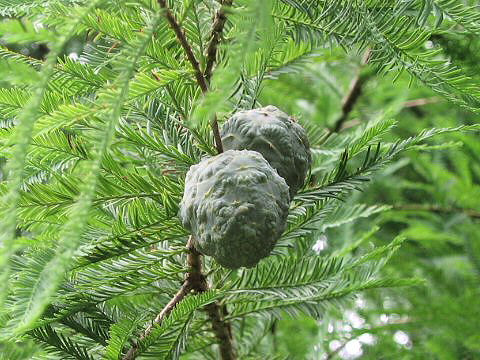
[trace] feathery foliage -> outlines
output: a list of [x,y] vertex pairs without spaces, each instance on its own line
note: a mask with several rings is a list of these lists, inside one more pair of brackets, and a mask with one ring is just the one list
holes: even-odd
[[[278,319],[304,314],[317,319],[349,306],[357,293],[369,290],[423,284],[414,273],[384,274],[388,262],[406,239],[391,233],[388,242],[369,249],[363,244],[379,230],[351,232],[352,243],[324,256],[315,245],[325,234],[374,215],[385,216],[394,206],[376,201],[358,203],[356,190],[362,190],[406,152],[457,147],[458,142],[430,143],[432,137],[478,131],[480,126],[451,124],[419,128],[416,134],[392,136],[401,120],[396,108],[349,130],[342,127],[351,110],[345,110],[337,125],[338,112],[320,121],[305,114],[297,119],[309,132],[314,164],[306,185],[292,201],[286,229],[272,255],[252,269],[227,270],[205,257],[202,272],[207,275],[206,288],[188,289],[162,319],[152,322],[177,294],[192,264],[185,263],[192,252],[184,247],[189,235],[176,217],[187,170],[203,157],[217,154],[216,126],[234,112],[274,103],[280,107],[314,92],[294,80],[307,70],[327,84],[323,100],[344,93],[318,68],[367,50],[367,56],[360,70],[362,77],[393,76],[393,81],[417,82],[472,114],[480,112],[479,79],[470,76],[433,38],[452,30],[459,36],[478,35],[480,27],[479,11],[457,0],[367,1],[317,1],[309,0],[229,1],[83,0],[0,1],[1,24],[0,72],[5,64],[32,76],[6,78],[0,91],[0,159],[6,159],[6,165],[0,165],[0,300],[0,351],[13,359],[25,356],[82,359],[127,359],[134,354],[143,358],[215,358],[216,345],[224,357],[225,336],[230,338],[240,356],[259,357],[264,352],[270,329]],[[38,60],[12,50],[10,44],[47,44],[49,51],[46,60]],[[268,87],[280,89],[271,102]]]

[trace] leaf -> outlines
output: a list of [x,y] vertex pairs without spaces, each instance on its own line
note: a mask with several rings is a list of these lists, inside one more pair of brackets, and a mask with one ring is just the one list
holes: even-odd
[[19,319],[15,319],[11,324],[15,324],[12,331],[17,334],[25,331],[32,327],[34,323],[42,314],[64,277],[65,272],[68,268],[72,257],[78,246],[81,235],[84,231],[89,217],[89,211],[97,185],[97,178],[103,157],[113,139],[115,126],[120,114],[121,108],[127,96],[128,84],[135,69],[135,65],[141,55],[144,51],[159,20],[160,16],[152,21],[149,29],[138,40],[138,47],[130,50],[131,58],[129,63],[120,65],[122,72],[117,80],[118,84],[112,86],[100,95],[103,102],[110,104],[111,111],[106,119],[105,129],[101,133],[92,159],[87,166],[86,176],[77,201],[71,211],[70,217],[62,229],[55,256],[45,264],[43,270],[39,275],[36,285],[30,291],[29,300],[25,304],[24,312]]
[[128,343],[129,338],[131,337],[139,324],[143,319],[139,318],[133,319],[126,318],[121,320],[112,326],[110,330],[110,338],[109,343],[105,351],[105,359],[112,360],[120,360],[122,357],[122,353],[124,348]]
[[32,133],[34,123],[39,117],[39,108],[44,97],[48,81],[52,73],[57,56],[70,38],[76,25],[86,13],[102,2],[98,0],[93,2],[86,8],[77,14],[77,21],[70,24],[70,30],[66,32],[63,36],[56,40],[55,45],[52,49],[43,68],[40,76],[40,80],[34,91],[32,96],[18,117],[19,124],[16,128],[14,138],[15,147],[12,152],[11,160],[8,162],[6,171],[11,173],[10,177],[9,190],[2,200],[4,207],[4,212],[3,225],[0,234],[0,241],[3,245],[0,249],[0,308],[1,308],[8,293],[9,261],[12,251],[12,247],[13,239],[15,234],[16,222],[15,212],[20,198],[19,190],[22,184],[23,170],[26,160],[26,156]]

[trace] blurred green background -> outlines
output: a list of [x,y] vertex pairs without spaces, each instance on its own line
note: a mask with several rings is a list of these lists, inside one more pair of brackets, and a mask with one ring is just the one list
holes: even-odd
[[[387,275],[402,276],[417,276],[426,280],[424,286],[367,292],[358,297],[348,311],[330,311],[319,324],[308,318],[280,321],[276,327],[278,348],[288,359],[355,359],[480,359],[480,139],[478,133],[443,135],[439,140],[443,145],[420,148],[399,159],[383,171],[363,192],[354,194],[356,201],[370,205],[377,204],[391,205],[392,209],[364,220],[346,224],[317,235],[325,253],[331,253],[357,239],[354,235],[362,232],[369,233],[362,246],[385,245],[398,234],[406,237],[406,242],[383,270]],[[377,118],[391,118],[398,121],[389,141],[410,136],[426,128],[478,123],[478,116],[465,112],[432,93],[429,89],[402,76],[394,82],[393,77],[373,75],[368,68],[362,67],[360,55],[331,54],[319,54],[316,64],[294,75],[282,76],[264,86],[261,103],[273,103],[298,117],[311,119],[322,127],[331,127],[340,114],[342,99],[349,90],[350,83],[359,72],[365,79],[361,95],[343,131],[353,131],[364,122]],[[479,75],[479,38],[458,38],[445,35],[441,38],[431,40],[441,42],[450,51],[448,55],[473,75]],[[278,102],[278,93],[292,94]],[[322,164],[318,163],[317,170],[321,175]]]

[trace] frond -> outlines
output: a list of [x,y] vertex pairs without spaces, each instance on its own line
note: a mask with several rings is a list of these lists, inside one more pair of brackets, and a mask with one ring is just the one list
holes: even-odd
[[175,308],[169,316],[163,321],[161,326],[156,327],[148,338],[140,342],[140,354],[147,352],[163,358],[178,358],[180,351],[185,347],[185,338],[188,333],[190,324],[196,311],[213,302],[221,295],[218,291],[210,290],[206,292],[198,295],[192,295],[183,299]]
[[338,227],[342,225],[353,221],[360,218],[368,217],[374,214],[389,210],[392,207],[388,206],[379,206],[375,205],[371,206],[367,206],[364,204],[356,204],[352,206],[339,206],[334,210],[329,212],[329,213],[324,220],[321,225],[317,227],[317,231],[323,232],[328,228]]
[[88,354],[87,349],[81,347],[70,339],[54,330],[51,326],[46,326],[39,329],[32,330],[29,335],[37,340],[44,343],[47,348],[63,358],[70,359],[93,360],[94,358]]
[[478,128],[478,125],[462,126],[451,128],[435,128],[423,130],[420,134],[416,135],[404,140],[400,140],[393,144],[381,146],[379,143],[375,150],[369,147],[365,154],[362,165],[352,172],[348,172],[346,168],[350,158],[348,151],[344,152],[335,170],[330,173],[325,175],[322,181],[323,185],[302,191],[295,197],[300,201],[316,201],[328,198],[338,198],[343,194],[359,188],[364,183],[369,180],[369,175],[381,168],[401,152],[406,151],[435,135],[462,130],[473,130]]
[[436,22],[436,26],[439,26],[447,17],[461,26],[470,33],[475,34],[480,34],[480,14],[477,8],[472,6],[470,7],[466,6],[463,2],[456,0],[419,0],[418,3],[420,8],[420,12],[424,15],[425,20],[432,11],[437,18]]
[[[382,73],[401,72],[406,71],[432,89],[457,104],[475,112],[479,110],[480,98],[478,85],[459,68],[451,64],[449,60],[441,55],[442,49],[425,50],[425,44],[435,30],[430,30],[415,26],[431,13],[432,6],[420,10],[411,2],[398,2],[393,5],[389,2],[382,2],[372,0],[365,2],[350,1],[331,3],[325,3],[288,1],[286,6],[279,1],[273,11],[273,16],[291,25],[295,39],[314,43],[326,39],[349,48],[371,48],[370,62]],[[453,5],[453,1],[427,1],[431,4],[443,5],[459,15],[460,20],[462,14],[474,15],[473,9]],[[303,6],[291,6],[295,4]]]
[[[412,159],[403,159],[387,168],[400,155],[411,150],[453,149],[462,143],[474,156],[480,150],[474,139],[455,138],[433,143],[427,140],[436,135],[480,129],[479,125],[447,127],[439,119],[439,126],[400,140],[389,134],[396,126],[406,99],[397,93],[393,106],[370,111],[368,98],[353,110],[354,118],[336,134],[324,127],[333,120],[352,72],[330,63],[367,51],[370,60],[354,70],[373,77],[372,69],[406,85],[403,72],[465,109],[480,112],[479,82],[457,67],[435,39],[451,30],[458,37],[480,34],[478,8],[465,6],[460,0],[363,1],[285,0],[234,0],[232,7],[213,0],[166,1],[196,57],[187,56],[158,0],[99,1],[69,0],[0,0],[0,14],[9,18],[1,24],[3,41],[45,42],[51,52],[43,62],[0,46],[0,72],[10,68],[19,75],[4,78],[0,92],[0,191],[1,200],[0,259],[0,358],[11,360],[27,358],[121,359],[133,344],[139,348],[139,358],[180,359],[217,359],[218,338],[207,310],[214,304],[222,309],[220,316],[231,325],[241,358],[258,358],[271,351],[270,326],[281,317],[304,315],[319,318],[331,310],[348,307],[356,295],[364,290],[421,284],[417,278],[384,276],[385,266],[405,240],[401,236],[375,247],[371,245],[385,234],[362,219],[390,210],[390,206],[349,197],[385,169],[389,175]],[[185,245],[190,234],[177,217],[187,170],[206,156],[217,155],[211,128],[212,121],[221,123],[238,110],[264,106],[269,102],[292,114],[307,131],[314,163],[304,186],[291,202],[286,227],[271,255],[252,268],[231,270],[221,267],[211,256],[202,257],[202,271],[211,289],[203,293],[189,292],[167,317],[144,338],[145,329],[177,293],[192,265]],[[431,162],[413,170],[421,177],[446,179],[449,173],[458,172],[459,183],[474,189],[478,168],[464,160],[455,160],[448,171]],[[209,45],[216,35],[212,20],[226,16],[211,75],[212,56]],[[325,233],[333,241],[320,255],[311,244]],[[433,186],[411,182],[400,185],[432,193]],[[199,87],[199,73],[207,73],[207,86]]]
[[[27,149],[32,135],[34,122],[40,117],[39,109],[45,96],[49,78],[53,71],[57,57],[63,47],[72,35],[73,30],[78,21],[69,24],[69,28],[59,40],[58,38],[54,47],[50,53],[40,75],[40,80],[35,90],[34,94],[25,106],[18,117],[19,124],[15,130],[15,145],[9,165],[8,170],[12,174],[8,192],[5,196],[5,205],[6,215],[4,218],[2,232],[0,233],[3,245],[0,255],[0,265],[2,290],[0,292],[0,304],[3,304],[4,299],[8,291],[6,287],[8,283],[7,279],[10,273],[9,266],[9,260],[12,250],[12,244],[16,228],[16,210],[20,197],[19,191],[22,185],[23,169],[26,163]],[[98,4],[101,1],[93,1],[89,6],[76,14],[80,19]]]
[[0,350],[1,348],[0,357],[1,360],[16,360],[33,359],[37,357],[41,352],[38,345],[34,344],[33,341],[27,340],[15,342],[0,342]]
[[[143,52],[159,20],[160,14],[151,25],[149,30],[139,37],[137,47],[125,50],[130,62],[118,64],[121,74],[118,80],[119,91],[115,90],[101,94],[98,98],[110,105],[111,112],[107,115],[105,129],[100,136],[94,156],[88,167],[88,174],[80,192],[79,199],[75,204],[68,222],[63,227],[56,255],[44,264],[44,271],[39,273],[40,277],[34,287],[30,289],[30,295],[25,294],[27,301],[25,310],[16,327],[16,331],[28,329],[42,313],[59,284],[63,279],[63,274],[68,265],[70,260],[78,245],[81,235],[84,231],[92,201],[97,185],[97,178],[103,157],[113,138],[115,125],[118,120],[122,106],[127,94],[128,84],[134,71],[136,62]],[[52,267],[59,271],[54,272],[46,270]],[[36,305],[31,307],[31,303]]]
[[345,257],[336,257],[304,256],[300,259],[295,256],[283,256],[279,258],[271,257],[258,264],[254,269],[241,271],[238,279],[229,286],[229,303],[233,305],[232,318],[245,316],[249,314],[270,314],[274,316],[280,316],[284,311],[293,316],[298,312],[303,312],[316,317],[320,316],[325,309],[333,305],[337,306],[344,301],[349,299],[350,295],[359,291],[384,286],[402,286],[418,283],[418,280],[406,279],[376,279],[376,274],[379,270],[398,248],[401,241],[395,238],[390,244],[366,254],[358,260],[349,260]]
[[137,327],[143,319],[139,318],[133,319],[126,318],[121,320],[117,323],[112,326],[110,332],[110,338],[109,343],[105,351],[105,359],[112,360],[117,360],[121,358],[124,347],[127,345],[130,338],[133,334]]

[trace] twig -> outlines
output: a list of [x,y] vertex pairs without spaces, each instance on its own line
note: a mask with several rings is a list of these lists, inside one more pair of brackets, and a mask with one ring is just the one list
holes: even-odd
[[[141,342],[151,334],[155,327],[160,326],[163,321],[184,298],[191,292],[198,293],[202,293],[208,290],[208,285],[205,277],[202,272],[202,264],[201,255],[194,247],[193,243],[194,239],[191,235],[186,246],[188,251],[187,258],[187,264],[189,269],[185,277],[185,280],[182,286],[176,294],[167,304],[139,338],[139,340],[131,347],[123,358],[123,360],[132,360],[136,358],[141,347]],[[220,354],[222,360],[235,360],[237,357],[234,349],[232,331],[230,323],[225,320],[226,306],[221,307],[218,303],[212,303],[205,307],[208,315],[212,324],[212,329],[219,342]]]
[[402,204],[398,205],[394,205],[391,207],[395,210],[406,211],[426,211],[438,213],[462,213],[472,218],[480,219],[480,212],[476,211],[472,209],[468,209],[452,207],[442,207],[437,205],[425,204]]
[[391,321],[385,324],[377,326],[372,328],[361,330],[354,336],[345,340],[341,345],[331,352],[326,354],[325,360],[330,360],[334,358],[341,350],[345,348],[345,347],[350,341],[358,339],[361,336],[366,333],[376,333],[383,330],[387,330],[391,327],[396,327],[399,325],[413,325],[415,322],[410,319],[404,320],[401,319],[396,321]]
[[408,101],[406,101],[403,105],[403,107],[408,108],[416,107],[441,102],[441,99],[437,97],[433,97],[429,98],[422,98],[414,100]]
[[327,354],[328,355],[324,358],[327,360],[330,360],[334,358],[347,344],[347,343],[352,340],[349,339],[349,340],[343,343],[337,348],[331,352]]
[[[206,310],[212,324],[212,329],[219,343],[219,347],[221,358],[223,360],[234,360],[237,358],[233,344],[233,339],[231,326],[229,322],[224,319],[227,311],[225,305],[221,306],[216,302],[206,306]],[[187,257],[187,263],[190,269],[185,282],[191,282],[193,291],[200,293],[207,291],[208,287],[205,277],[202,272],[201,255],[194,247],[193,242],[193,237],[190,237],[187,246],[189,253]]]
[[[189,269],[185,277],[185,281],[180,289],[177,293],[161,311],[140,337],[138,342],[136,342],[123,358],[123,360],[131,360],[136,358],[141,346],[141,341],[151,334],[155,326],[160,326],[163,320],[171,313],[178,303],[184,299],[190,292],[201,293],[208,290],[208,285],[205,277],[202,272],[201,254],[196,250],[193,244],[194,239],[191,235],[186,245],[188,250],[187,263]],[[226,308],[224,304],[222,308],[218,302],[206,306],[206,310],[212,324],[212,329],[219,342],[221,359],[224,360],[234,360],[237,358],[234,349],[232,331],[230,323],[225,320]],[[208,90],[208,83],[203,73],[201,72],[199,64],[187,39],[183,30],[177,21],[174,15],[167,5],[166,0],[157,0],[170,26],[175,33],[177,38],[184,50],[190,63],[194,69],[196,80],[204,95]],[[210,53],[216,53],[219,40],[225,21],[225,15],[223,12],[220,17],[223,24],[219,28],[218,21],[219,13],[218,13],[212,29],[212,40],[209,45]],[[223,150],[216,114],[211,123],[217,150],[220,154]],[[210,78],[214,60],[210,65],[209,78]],[[232,1],[225,0],[225,4],[231,5]]]
[[190,236],[186,246],[188,250],[187,260],[187,264],[190,270],[187,272],[185,281],[188,283],[191,283],[193,291],[197,293],[202,293],[208,290],[208,285],[205,277],[202,272],[202,262],[201,255],[195,248],[193,243],[194,239],[193,236]]
[[234,0],[221,0],[221,8],[217,12],[214,21],[210,41],[208,44],[206,53],[207,57],[206,67],[204,73],[205,78],[208,84],[209,83],[212,75],[212,70],[217,58],[218,46],[220,42],[223,30],[227,19],[225,11],[224,6],[231,6]]
[[177,38],[185,52],[189,61],[193,68],[197,82],[201,89],[204,94],[208,91],[208,86],[206,81],[200,69],[199,63],[196,58],[183,30],[179,24],[176,20],[174,15],[167,5],[166,0],[158,0],[159,5],[163,8],[165,16],[171,28],[175,33]]
[[330,133],[336,133],[340,131],[344,123],[347,119],[354,106],[358,100],[362,92],[363,85],[367,79],[361,72],[362,68],[367,64],[370,58],[371,54],[371,49],[367,49],[362,59],[361,65],[355,78],[351,81],[349,92],[343,100],[342,105],[342,113],[339,118],[335,121],[334,126],[330,129]]
[[[193,68],[196,80],[203,94],[208,93],[208,83],[200,68],[199,63],[194,54],[192,48],[187,39],[183,29],[176,20],[174,15],[167,5],[166,0],[157,0],[164,12],[164,14],[171,28],[175,33],[178,40],[185,52],[190,63]],[[216,114],[211,122],[216,148],[219,153],[223,152],[223,149]]]
[[201,258],[199,253],[193,248],[193,239],[191,236],[187,243],[188,254],[187,257],[187,263],[189,269],[185,277],[185,281],[174,297],[173,297],[145,330],[136,343],[131,347],[123,358],[123,360],[132,360],[136,358],[140,349],[142,341],[150,335],[154,328],[160,326],[164,319],[171,313],[178,303],[180,303],[192,290],[196,292],[202,292],[206,291],[208,287],[206,281],[206,280],[201,271]]
[[212,329],[216,337],[219,342],[219,347],[220,355],[222,360],[234,360],[237,358],[233,344],[233,340],[231,327],[230,323],[224,320],[223,308],[217,303],[213,303],[206,306],[206,310],[212,324]]
[[218,153],[222,153],[223,151],[223,146],[222,142],[219,128],[218,123],[217,115],[215,113],[213,119],[211,122],[212,131],[214,136],[215,144],[216,149]]

